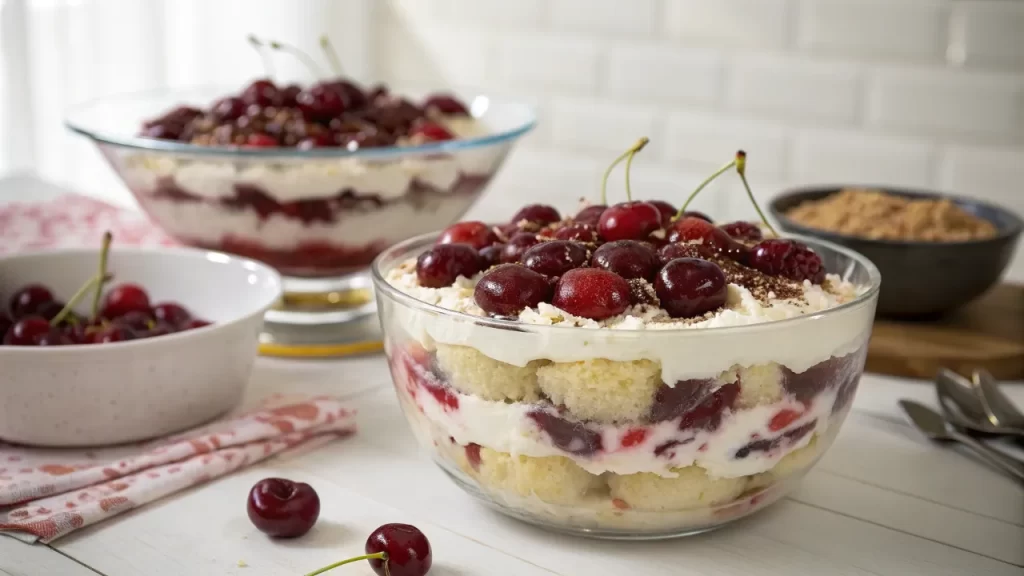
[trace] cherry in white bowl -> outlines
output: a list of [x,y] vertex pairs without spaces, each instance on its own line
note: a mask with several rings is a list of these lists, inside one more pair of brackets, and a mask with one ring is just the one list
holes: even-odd
[[[114,277],[110,285],[134,284],[144,288],[152,303],[175,302],[186,308],[192,316],[210,322],[207,326],[141,339],[113,342],[51,346],[0,346],[0,440],[39,446],[95,446],[136,441],[169,434],[201,424],[233,408],[241,400],[257,353],[264,312],[281,297],[281,280],[276,270],[254,261],[215,252],[180,248],[138,249],[115,247],[109,254],[107,269]],[[19,254],[0,258],[0,302],[6,302],[29,283],[46,286],[56,300],[66,303],[97,270],[99,250],[78,249]],[[86,315],[91,297],[76,310]]]

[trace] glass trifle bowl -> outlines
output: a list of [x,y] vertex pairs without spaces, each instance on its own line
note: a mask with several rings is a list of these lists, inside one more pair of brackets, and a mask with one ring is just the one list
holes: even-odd
[[830,274],[821,284],[793,283],[802,294],[786,301],[767,290],[768,302],[758,304],[749,290],[729,283],[727,304],[717,311],[682,323],[659,317],[649,304],[632,305],[626,312],[601,323],[582,319],[544,303],[513,317],[488,317],[474,302],[474,290],[483,273],[457,279],[450,287],[430,288],[418,284],[415,260],[436,243],[436,234],[408,240],[381,253],[372,268],[387,357],[400,404],[419,442],[460,488],[505,514],[554,530],[617,539],[665,538],[703,532],[748,515],[786,496],[834,440],[851,404],[864,364],[880,282],[877,268],[859,254],[819,239],[792,236],[816,252]]
[[[153,221],[184,244],[242,255],[267,263],[292,278],[330,278],[366,270],[375,256],[393,243],[445,226],[462,216],[478,199],[520,137],[534,127],[535,117],[529,106],[478,96],[458,101],[458,113],[431,113],[430,98],[412,101],[383,91],[376,98],[384,103],[313,120],[293,93],[288,104],[264,97],[259,80],[240,93],[224,88],[206,88],[111,96],[76,107],[67,115],[68,128],[91,139]],[[355,89],[363,101],[369,101],[373,91]],[[182,127],[203,132],[178,134]],[[280,99],[291,88],[279,87]]]

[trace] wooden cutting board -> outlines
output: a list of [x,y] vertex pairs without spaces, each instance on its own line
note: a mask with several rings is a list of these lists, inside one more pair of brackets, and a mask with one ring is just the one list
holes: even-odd
[[1024,380],[1024,285],[1000,284],[978,300],[937,320],[912,322],[881,319],[875,321],[870,343],[866,369],[871,372],[914,378],[932,379],[940,367],[946,367],[968,376],[973,369],[984,368],[1001,380]]

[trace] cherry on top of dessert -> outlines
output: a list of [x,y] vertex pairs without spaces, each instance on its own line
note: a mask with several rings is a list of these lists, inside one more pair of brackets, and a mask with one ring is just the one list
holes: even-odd
[[635,279],[653,280],[660,266],[657,253],[649,244],[634,240],[620,240],[604,243],[595,250],[592,259],[592,265],[612,272],[628,280]]
[[526,268],[553,278],[559,277],[570,270],[582,267],[588,262],[589,252],[582,243],[563,240],[553,240],[540,243],[528,249],[522,256],[522,263]]
[[551,301],[552,287],[548,277],[518,264],[502,264],[491,269],[480,278],[474,290],[474,298],[478,306],[490,315],[502,317],[515,317],[526,308],[533,308],[542,302]]
[[566,272],[559,280],[555,287],[552,305],[572,315],[599,321],[622,314],[631,304],[631,290],[628,282],[621,276],[609,271],[597,268],[578,268]]

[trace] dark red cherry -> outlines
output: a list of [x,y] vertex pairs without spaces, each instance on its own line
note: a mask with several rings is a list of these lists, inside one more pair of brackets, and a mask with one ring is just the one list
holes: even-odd
[[264,133],[257,132],[248,135],[246,139],[246,146],[259,148],[272,147],[278,146],[278,142],[274,137]]
[[579,211],[573,218],[574,221],[578,223],[590,225],[596,229],[600,220],[601,216],[608,207],[605,205],[591,205]]
[[13,294],[9,303],[9,308],[11,316],[15,320],[35,313],[41,305],[54,300],[54,296],[50,290],[44,286],[37,284],[33,284],[24,287]]
[[49,333],[50,329],[49,323],[43,318],[36,316],[27,316],[20,319],[9,328],[4,336],[3,343],[12,346],[31,346],[35,345],[37,339]]
[[550,277],[558,277],[569,270],[582,267],[587,263],[588,253],[586,248],[577,242],[562,240],[553,240],[551,241],[543,242],[528,249],[522,256],[522,264],[527,268]]
[[437,240],[436,244],[466,244],[478,250],[496,243],[500,241],[492,227],[480,221],[463,221],[452,225],[445,229]]
[[799,282],[807,280],[819,285],[825,279],[826,271],[823,263],[819,255],[806,245],[793,240],[773,238],[764,240],[754,246],[748,259],[748,265],[768,275],[781,276]]
[[383,559],[370,559],[369,562],[374,572],[380,576],[425,576],[432,566],[432,552],[429,542],[423,533],[413,525],[393,523],[381,526],[368,536],[365,546],[366,555],[383,553],[387,556]]
[[536,234],[529,232],[519,232],[512,236],[509,241],[502,250],[501,261],[504,263],[519,263],[523,254],[530,248],[540,243],[540,240]]
[[4,311],[0,311],[0,344],[2,344],[4,337],[11,326],[13,326],[14,322]]
[[743,221],[737,221],[721,225],[720,228],[730,236],[735,239],[739,240],[756,241],[761,240],[763,236],[761,229],[754,223]]
[[599,238],[595,225],[577,222],[568,225],[557,229],[554,234],[554,239],[575,241],[585,243],[596,243]]
[[96,333],[91,342],[99,344],[120,342],[133,340],[138,338],[138,334],[132,329],[126,326],[111,325]]
[[474,294],[475,303],[487,313],[495,316],[510,317],[516,316],[526,308],[534,308],[540,303],[550,300],[552,287],[547,277],[518,264],[503,264],[493,268],[483,275],[475,287]]
[[679,220],[681,220],[689,217],[698,218],[703,220],[709,223],[713,223],[713,221],[710,217],[703,213],[698,211],[684,211]]
[[703,429],[711,431],[715,430],[719,427],[725,410],[733,407],[740,390],[739,384],[731,383],[722,386],[705,399],[701,404],[684,414],[680,421],[680,429]]
[[302,91],[301,87],[295,84],[292,84],[280,90],[280,95],[281,105],[285,107],[297,107],[297,96]]
[[663,245],[658,251],[658,257],[661,265],[664,265],[673,260],[680,258],[688,258],[711,259],[714,255],[713,251],[701,244],[677,243]]
[[677,209],[667,202],[662,200],[652,200],[648,202],[656,207],[661,215],[661,224],[663,227],[667,227],[676,213]]
[[140,333],[149,331],[155,320],[149,311],[132,310],[122,315],[116,319],[115,324],[121,326],[129,328],[136,333]]
[[[36,310],[34,314],[39,316],[48,321],[53,320],[63,309],[65,305],[62,301],[51,300],[40,305]],[[66,318],[75,316],[73,311],[66,316]]]
[[322,84],[317,84],[299,93],[296,97],[297,106],[306,118],[314,120],[325,121],[341,115],[345,111],[345,107],[342,96],[339,92],[332,87]]
[[501,263],[502,254],[505,244],[497,243],[485,247],[479,250],[479,254],[482,262],[482,269],[486,270]]
[[202,328],[211,325],[212,323],[208,321],[200,319],[191,319],[180,326],[182,331]]
[[440,244],[423,253],[417,258],[416,271],[420,285],[433,288],[439,288],[452,285],[459,276],[470,278],[481,271],[482,265],[479,255],[473,247],[463,244]]
[[342,102],[346,110],[352,110],[361,108],[367,103],[367,96],[359,86],[352,82],[345,80],[338,79],[322,83],[337,92],[341,96]]
[[669,242],[698,242],[703,246],[715,251],[739,262],[745,262],[750,250],[732,238],[724,231],[705,220],[695,217],[687,217],[673,223],[668,232],[667,238]]
[[102,316],[109,319],[115,319],[131,311],[148,312],[150,308],[148,295],[143,288],[135,284],[126,283],[116,286],[105,295],[102,302],[101,311]]
[[628,239],[639,240],[645,240],[650,234],[661,227],[661,214],[655,206],[646,202],[626,202],[611,206],[602,213],[598,225],[599,234],[606,241],[624,240]]
[[580,456],[590,456],[602,450],[603,445],[601,433],[587,427],[584,423],[571,421],[541,409],[536,409],[526,413],[541,429],[546,432],[555,446],[568,453]]
[[34,345],[39,346],[61,346],[74,344],[74,342],[59,329],[55,327],[51,327],[47,332],[35,338]]
[[707,399],[708,394],[715,382],[713,379],[687,379],[689,380],[677,381],[673,387],[662,383],[656,391],[654,399],[649,416],[650,420],[657,422],[671,420],[691,411]]
[[151,312],[154,319],[161,322],[165,322],[173,326],[178,326],[191,319],[191,313],[180,304],[172,302],[165,302],[153,306]]
[[234,121],[246,113],[247,104],[239,98],[233,97],[226,97],[213,104],[211,111],[212,115],[219,121]]
[[536,204],[532,204],[524,207],[518,211],[510,221],[512,223],[517,224],[524,221],[543,226],[552,223],[560,221],[561,217],[559,213],[555,208],[548,205]]
[[446,94],[435,94],[428,97],[423,104],[423,108],[428,111],[434,110],[444,115],[470,115],[465,105],[452,95]]
[[409,130],[409,136],[421,136],[428,141],[445,141],[454,139],[455,135],[445,127],[438,123],[430,121],[424,121],[416,124]]
[[249,492],[247,503],[248,517],[258,530],[273,537],[292,538],[300,536],[308,532],[317,521],[320,510],[320,500],[315,490],[309,484],[278,478],[267,478],[256,483]]
[[572,315],[597,320],[601,320],[615,316],[624,312],[631,302],[631,293],[629,283],[621,276],[605,270],[594,268],[581,268],[567,271],[556,284],[552,304]]
[[593,254],[592,261],[592,266],[612,272],[628,280],[640,278],[652,281],[660,265],[656,252],[646,243],[634,240],[620,240],[604,244],[596,249]]
[[335,147],[336,143],[335,139],[332,134],[325,132],[320,132],[303,138],[296,144],[296,148],[303,150],[307,150],[316,148]]
[[655,289],[662,307],[674,318],[685,318],[699,316],[725,305],[727,293],[727,284],[725,276],[720,267],[709,261],[692,258],[681,258],[669,262],[658,272],[655,284]]
[[277,104],[280,100],[280,93],[277,87],[269,80],[263,79],[254,81],[241,93],[241,100],[248,105],[267,106],[271,106]]
[[176,332],[176,327],[165,322],[158,322],[151,328],[146,330],[139,335],[140,338],[151,338],[170,334]]

